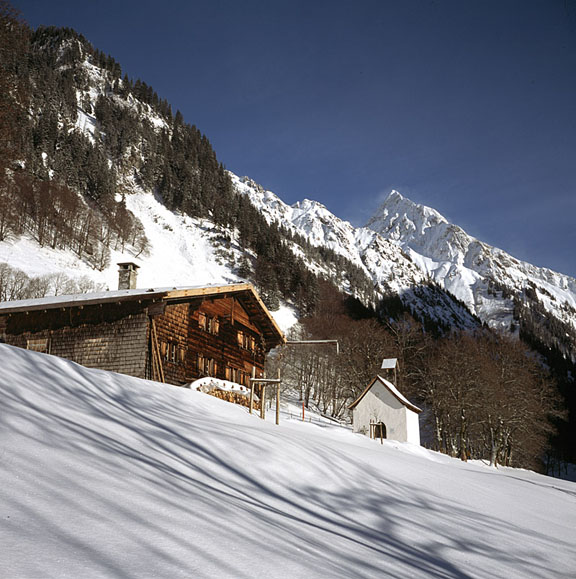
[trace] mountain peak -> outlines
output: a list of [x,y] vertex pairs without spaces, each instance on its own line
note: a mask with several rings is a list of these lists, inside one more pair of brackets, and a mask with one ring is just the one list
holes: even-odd
[[389,194],[385,202],[385,203],[390,202],[400,201],[405,199],[403,195],[399,192],[396,190],[392,190]]
[[397,190],[392,190],[375,214],[368,222],[366,226],[390,239],[397,241],[406,241],[408,236],[412,242],[424,237],[433,229],[440,225],[444,228],[450,224],[442,215],[432,208],[414,202],[402,195]]

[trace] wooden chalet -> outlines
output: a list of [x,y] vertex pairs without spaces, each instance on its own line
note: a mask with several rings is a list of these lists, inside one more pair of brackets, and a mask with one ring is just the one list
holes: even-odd
[[0,340],[15,346],[48,353],[72,360],[83,365],[183,386],[200,377],[211,376],[247,385],[254,367],[257,377],[263,374],[266,352],[285,342],[285,337],[250,283],[219,286],[154,289],[125,289],[101,293],[52,297],[0,303]]

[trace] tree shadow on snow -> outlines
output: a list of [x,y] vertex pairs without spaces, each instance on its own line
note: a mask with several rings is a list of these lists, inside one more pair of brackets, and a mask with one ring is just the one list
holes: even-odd
[[[45,569],[53,553],[60,553],[69,572],[82,568],[83,576],[134,577],[181,575],[187,577],[370,577],[491,577],[494,569],[515,570],[519,576],[545,576],[553,562],[539,553],[559,548],[543,535],[531,534],[543,547],[538,554],[522,548],[527,531],[425,491],[423,486],[403,482],[401,489],[395,479],[345,453],[335,461],[332,450],[315,441],[304,447],[270,424],[255,429],[239,411],[237,423],[191,411],[189,397],[201,395],[167,386],[163,389],[137,380],[125,387],[125,377],[94,371],[37,354],[32,366],[27,356],[11,353],[10,361],[18,363],[21,380],[32,385],[27,389],[2,385],[3,410],[0,416],[0,429],[26,443],[30,456],[16,457],[2,444],[8,483],[22,485],[17,489],[0,491],[4,511],[14,513],[12,520],[0,519],[2,536],[12,535],[13,543],[34,553],[34,542],[40,535],[53,549],[35,561],[20,561],[25,577]],[[286,475],[300,463],[317,467],[317,475],[306,471],[299,480]],[[49,504],[63,504],[69,517],[55,517]],[[59,463],[51,464],[50,455],[70,458],[69,472]],[[107,524],[111,542],[102,539]],[[17,529],[13,517],[21,518]]]

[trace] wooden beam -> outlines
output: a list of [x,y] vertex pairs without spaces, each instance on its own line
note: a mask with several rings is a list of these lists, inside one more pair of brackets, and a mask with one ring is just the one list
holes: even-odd
[[160,351],[157,336],[156,327],[154,319],[151,316],[150,319],[152,354],[152,360],[153,378],[160,382],[164,383],[165,381]]
[[260,415],[261,419],[265,419],[265,411],[266,391],[266,386],[264,383],[262,386],[260,400],[260,404],[261,408],[260,411]]
[[339,344],[338,340],[289,340],[284,343],[287,345],[311,345],[334,344],[336,347],[336,354],[339,354]]

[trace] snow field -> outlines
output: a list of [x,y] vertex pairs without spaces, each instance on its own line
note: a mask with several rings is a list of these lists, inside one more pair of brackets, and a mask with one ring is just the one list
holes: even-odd
[[10,579],[125,577],[307,577],[571,577],[576,563],[576,484],[523,471],[466,464],[422,448],[388,441],[381,445],[342,427],[287,421],[276,427],[272,411],[265,422],[241,408],[198,392],[86,368],[57,358],[0,344],[2,411],[0,418],[0,529],[3,545],[0,554],[1,575]]

